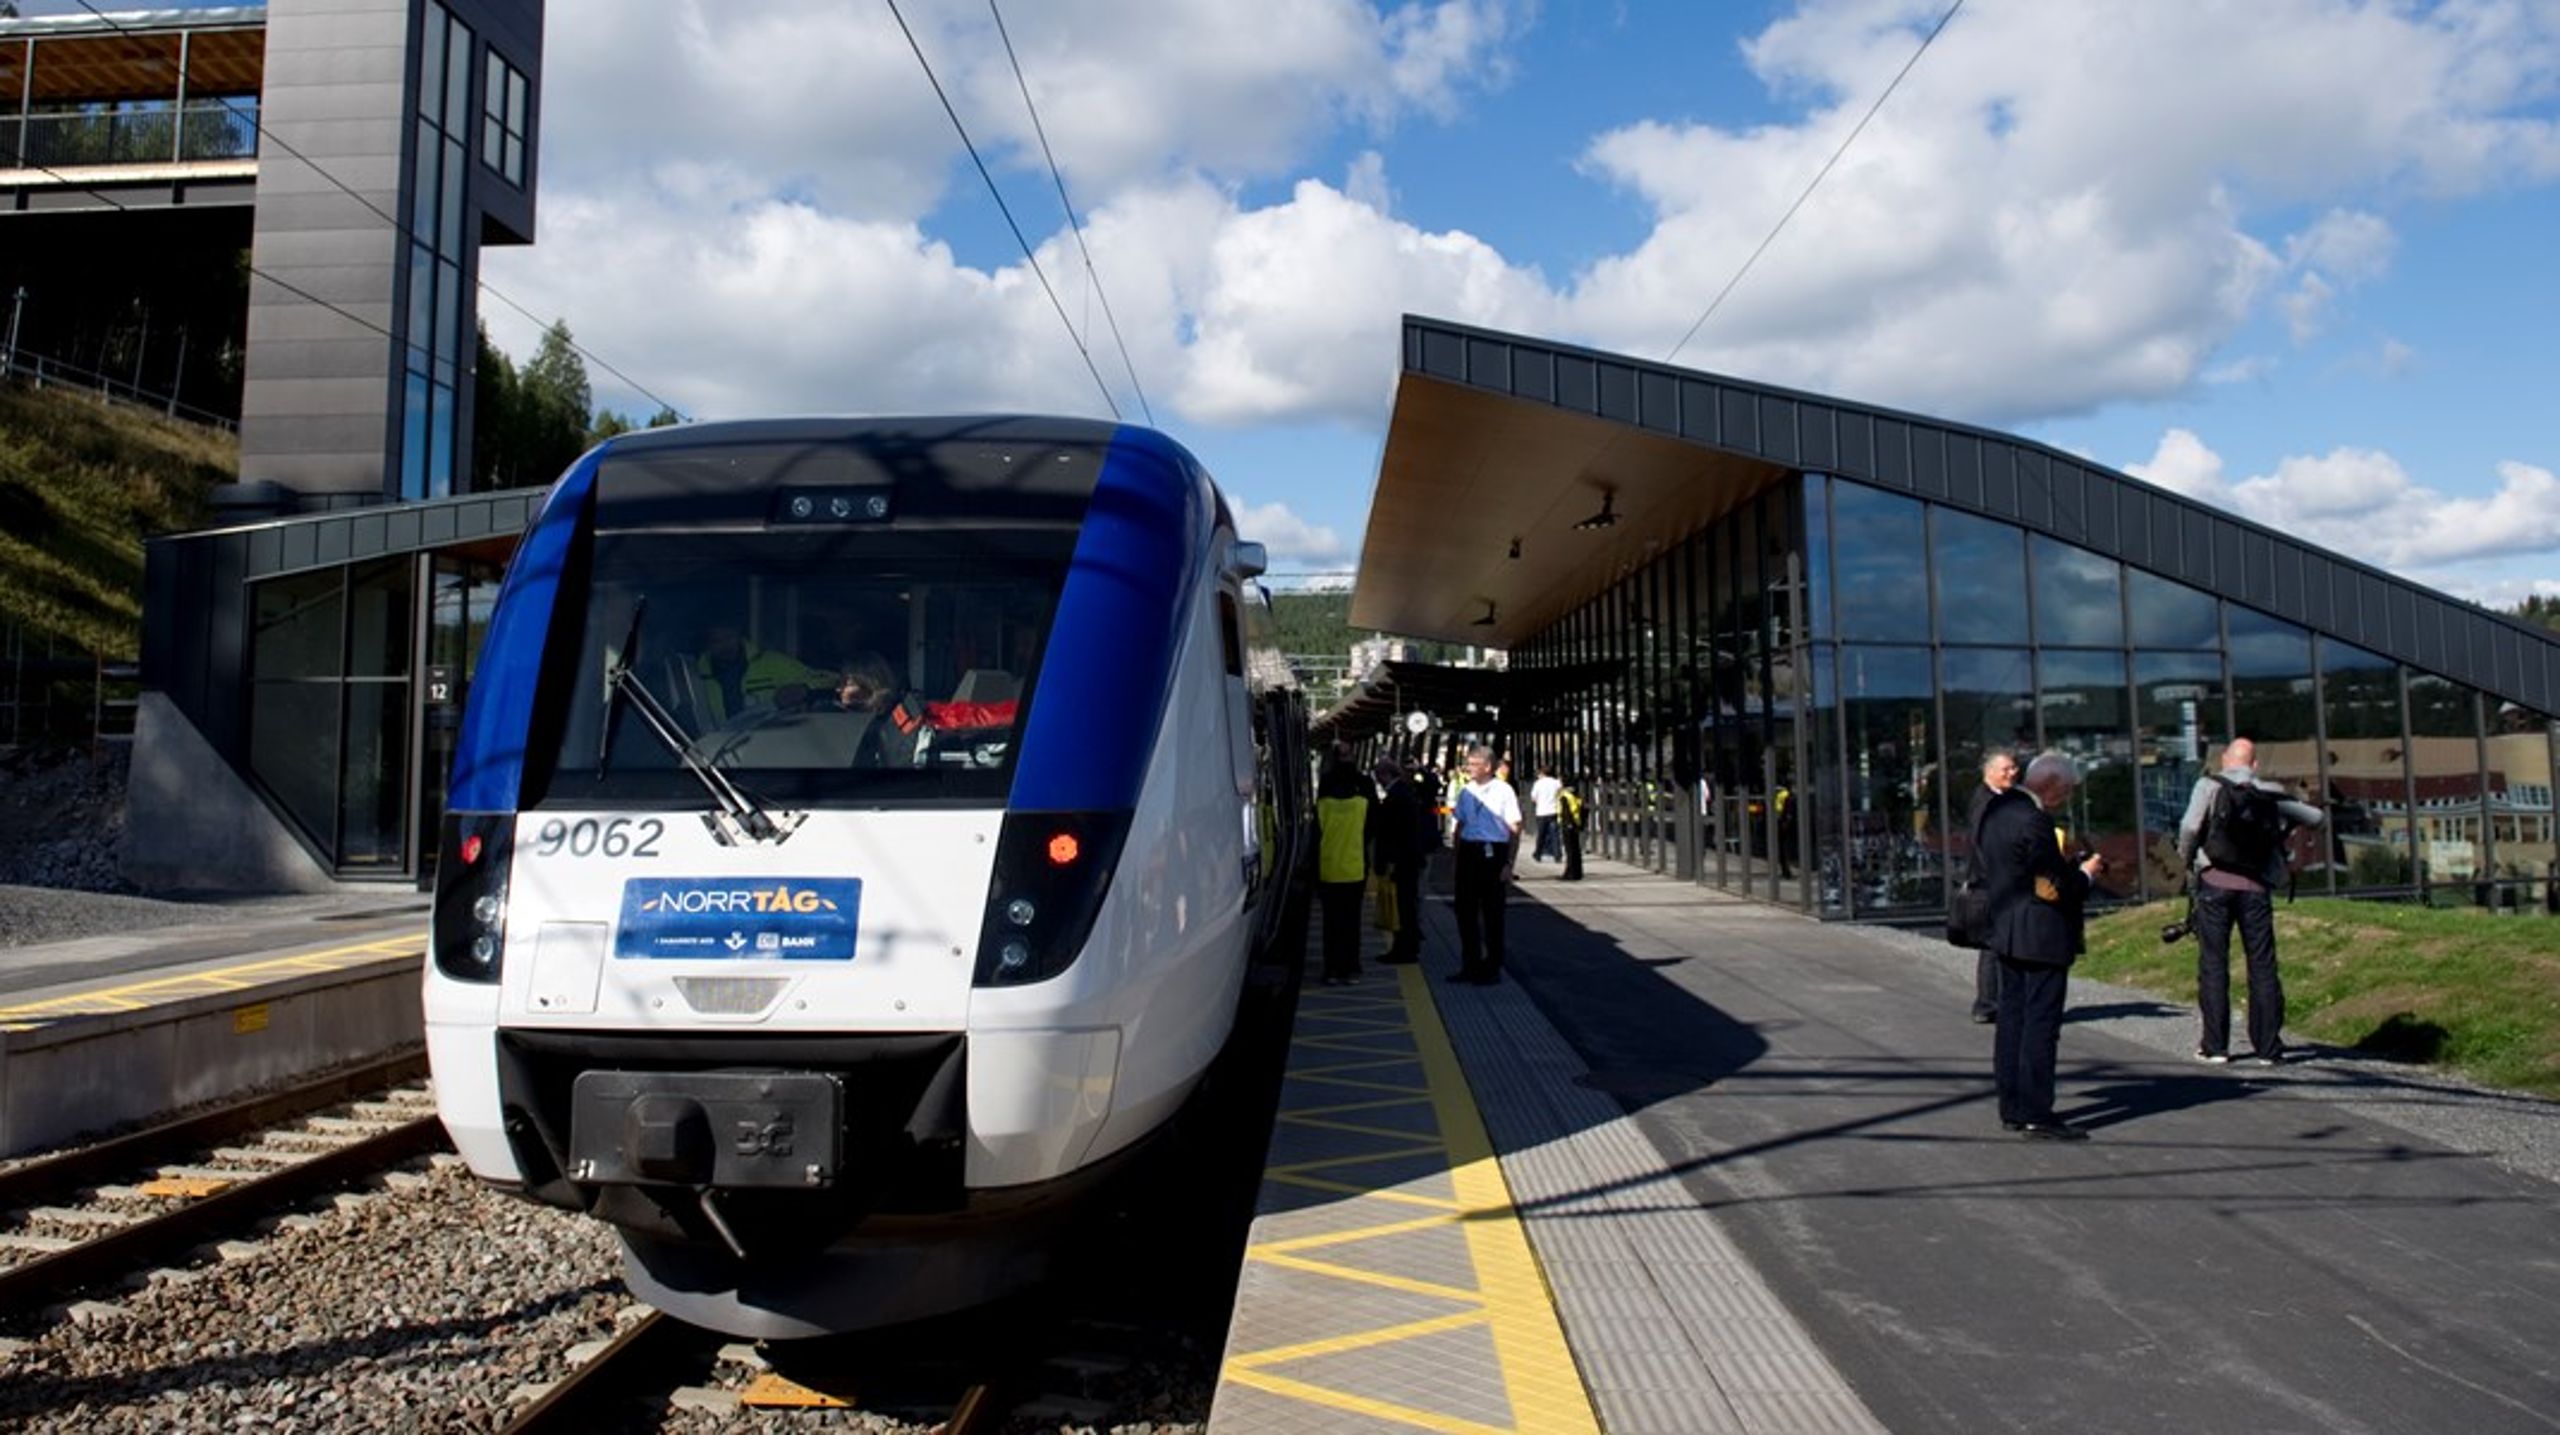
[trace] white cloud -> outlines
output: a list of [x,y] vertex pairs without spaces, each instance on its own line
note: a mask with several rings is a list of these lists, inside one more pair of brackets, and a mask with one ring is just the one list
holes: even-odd
[[1238,538],[1266,545],[1273,573],[1348,570],[1353,560],[1348,546],[1332,527],[1309,523],[1280,502],[1252,505],[1239,502],[1234,511]]
[[2415,349],[2397,338],[2386,338],[2381,345],[2377,360],[2381,372],[2385,378],[2397,378],[2406,374],[2416,361]]
[[2281,367],[2280,361],[2269,355],[2246,355],[2229,360],[2204,371],[2200,377],[2205,384],[2220,386],[2253,383],[2268,377]]
[[2397,459],[2382,451],[2341,446],[2322,456],[2286,456],[2270,473],[2231,481],[2220,456],[2189,430],[2170,429],[2147,462],[2126,465],[2126,471],[2164,488],[2235,511],[2285,533],[2403,572],[2420,573],[2441,584],[2444,568],[2500,557],[2560,553],[2560,478],[2547,468],[2512,460],[2496,464],[2497,488],[2485,497],[2452,497],[2416,482]]
[[[1947,29],[1683,358],[1713,368],[2004,423],[2086,409],[2110,400],[2164,396],[2185,386],[2291,270],[2285,315],[2306,338],[2321,325],[2338,290],[2387,268],[2394,236],[2382,215],[2337,199],[2454,195],[2560,177],[2560,124],[2537,113],[2560,79],[2560,9],[2546,5],[2406,6],[2287,0],[2215,8],[1997,0],[1968,7]],[[1573,315],[1600,343],[1658,355],[1670,346],[1770,229],[1944,8],[1934,0],[1842,0],[1804,5],[1744,44],[1745,58],[1774,93],[1808,103],[1803,120],[1746,129],[1640,122],[1598,137],[1585,154],[1586,169],[1651,206],[1657,227],[1634,251],[1595,262],[1578,280]],[[2251,225],[2308,205],[2328,206],[2277,252]]]
[[2285,245],[2288,261],[2296,266],[2314,269],[2347,283],[2363,283],[2382,277],[2396,248],[2396,235],[2387,221],[2369,212],[2332,209],[2313,225],[2289,237]]
[[[2542,115],[2560,82],[2560,8],[2481,1],[2417,10],[2375,0],[2276,0],[2225,9],[1979,0],[1965,9],[1683,359],[1684,363],[2004,424],[2262,375],[2273,360],[2215,360],[2230,335],[2275,304],[2308,333],[2392,261],[2394,204],[2560,178],[2560,125]],[[1397,315],[1410,309],[1656,354],[1667,349],[1795,197],[1940,10],[1941,0],[1808,0],[1744,43],[1745,58],[1791,117],[1746,129],[1643,120],[1592,138],[1581,161],[1590,180],[1632,193],[1653,217],[1643,241],[1556,280],[1459,227],[1427,228],[1395,218],[1387,162],[1373,150],[1348,164],[1339,187],[1300,176],[1275,199],[1244,201],[1246,182],[1293,177],[1320,141],[1448,117],[1529,62],[1525,0],[1060,0],[1007,7],[1006,19],[1130,351],[1160,421],[1238,424],[1328,416],[1374,425],[1390,394]],[[1100,396],[1025,266],[952,253],[935,217],[986,201],[886,9],[786,0],[739,9],[697,0],[556,0],[549,13],[540,244],[485,256],[492,279],[688,409],[710,414],[991,405],[1100,410]],[[1133,395],[1047,188],[1028,116],[989,18],[977,4],[916,2],[908,18],[1032,234],[1072,321],[1131,412]]]

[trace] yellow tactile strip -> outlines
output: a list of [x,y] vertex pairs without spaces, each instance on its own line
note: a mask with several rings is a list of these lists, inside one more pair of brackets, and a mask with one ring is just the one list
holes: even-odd
[[1356,987],[1310,989],[1303,995],[1254,1240],[1247,1250],[1237,1317],[1211,1423],[1216,1432],[1411,1428],[1471,1435],[1499,1432],[1597,1432],[1597,1422],[1478,1112],[1419,967]]
[[0,1006],[0,1030],[28,1030],[68,1018],[130,1012],[185,999],[228,992],[246,991],[280,978],[352,968],[388,956],[423,955],[425,934],[413,933],[368,942],[259,960],[208,970],[181,973],[13,1005]]

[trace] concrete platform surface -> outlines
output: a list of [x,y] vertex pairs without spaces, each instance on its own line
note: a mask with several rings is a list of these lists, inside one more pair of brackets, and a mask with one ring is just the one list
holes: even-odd
[[[2498,1094],[2332,1051],[2273,1071],[2192,1063],[2192,1014],[2137,992],[2076,983],[2061,1050],[2061,1110],[2096,1138],[2080,1145],[2024,1141],[1999,1129],[1989,1079],[1990,1029],[1968,1021],[1971,958],[1908,934],[1829,925],[1600,861],[1579,885],[1525,860],[1510,916],[1511,981],[1496,989],[1433,988],[1478,1094],[1507,1082],[1521,1095],[1488,1111],[1545,1104],[1575,1132],[1538,1141],[1488,1122],[1574,1351],[1611,1430],[1678,1428],[1607,1390],[1646,1391],[1641,1362],[1592,1356],[1596,1340],[1656,1356],[1655,1384],[1703,1364],[1743,1420],[1787,1420],[1793,1428],[1988,1431],[2506,1432],[2560,1428],[2560,1184],[2560,1104]],[[1727,1252],[1758,1278],[1855,1399],[1815,1401],[1785,1390],[1765,1341],[1786,1333],[1718,1272]],[[1605,1162],[1582,1159],[1575,1144],[1620,1122],[1642,1138]],[[1508,1004],[1523,990],[1563,1040],[1552,1052]],[[1434,951],[1453,945],[1446,903],[1426,902]],[[1602,1300],[1572,1296],[1575,1271],[1605,1272]]]

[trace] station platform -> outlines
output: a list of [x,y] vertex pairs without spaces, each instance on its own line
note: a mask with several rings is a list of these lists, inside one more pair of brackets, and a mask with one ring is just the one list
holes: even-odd
[[375,900],[269,904],[245,913],[210,912],[203,923],[0,950],[0,1156],[13,1155],[335,1067],[369,1061],[423,1044],[418,986],[426,936],[423,905]]
[[1424,968],[1369,968],[1358,987],[1307,987],[1210,1428],[1219,1433],[1346,1430],[1871,1431],[2549,1431],[2560,1415],[2560,1108],[2334,1052],[2270,1071],[2192,1063],[2192,1014],[2143,994],[2075,982],[2060,1071],[2063,1114],[2096,1134],[2084,1144],[2028,1142],[2000,1130],[1989,1082],[1990,1031],[1968,1020],[1972,957],[1911,934],[1825,923],[1598,860],[1578,885],[1526,861],[1510,907],[1510,979],[1492,988],[1447,985],[1456,943],[1445,901],[1427,901]]

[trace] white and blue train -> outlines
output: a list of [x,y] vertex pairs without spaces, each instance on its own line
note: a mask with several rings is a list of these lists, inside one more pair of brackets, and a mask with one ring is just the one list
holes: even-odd
[[424,1007],[438,1106],[458,1150],[479,1177],[616,1225],[635,1292],[687,1322],[748,1336],[825,1334],[930,1314],[987,1299],[1034,1274],[1056,1222],[1177,1112],[1229,1037],[1249,961],[1277,924],[1306,812],[1303,709],[1261,647],[1260,546],[1238,540],[1227,504],[1191,454],[1155,431],[1076,420],[998,418],[716,423],[623,436],[585,455],[551,490],[506,576],[469,694],[442,829]]

